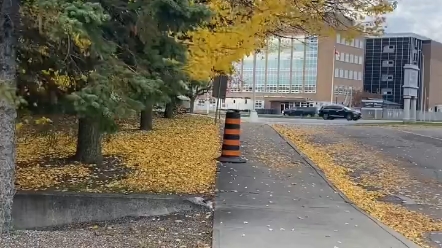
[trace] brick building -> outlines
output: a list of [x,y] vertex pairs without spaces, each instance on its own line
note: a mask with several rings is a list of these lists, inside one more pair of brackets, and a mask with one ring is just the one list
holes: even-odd
[[224,108],[247,109],[252,109],[253,105],[252,100],[253,88],[255,84],[255,109],[273,109],[279,111],[296,106],[320,106],[329,102],[350,103],[349,93],[351,89],[362,90],[365,39],[361,38],[346,40],[338,34],[334,37],[310,37],[304,36],[276,37],[269,40],[267,48],[259,53],[246,57],[236,65],[237,74],[231,83],[227,98],[222,104]]

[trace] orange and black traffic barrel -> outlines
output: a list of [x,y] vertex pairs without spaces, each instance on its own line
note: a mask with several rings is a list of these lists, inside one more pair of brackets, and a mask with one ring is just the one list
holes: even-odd
[[239,110],[229,110],[226,114],[224,131],[222,148],[221,155],[218,159],[220,162],[227,163],[244,163],[247,161],[241,157],[240,144],[240,132],[241,116]]

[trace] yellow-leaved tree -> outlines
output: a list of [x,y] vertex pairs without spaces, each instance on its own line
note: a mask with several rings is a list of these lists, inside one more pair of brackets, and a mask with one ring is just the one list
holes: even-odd
[[[206,2],[215,13],[209,22],[187,34],[191,38],[188,44],[188,61],[186,70],[192,79],[199,80],[207,80],[218,74],[232,74],[232,64],[257,50],[265,47],[267,39],[272,36],[287,36],[303,34],[307,35],[326,36],[332,35],[337,31],[348,37],[359,35],[363,32],[374,34],[381,32],[380,26],[384,21],[383,15],[394,10],[395,4],[390,1],[382,0],[291,0],[209,0]],[[369,17],[375,25],[368,30],[363,28],[361,22]]]

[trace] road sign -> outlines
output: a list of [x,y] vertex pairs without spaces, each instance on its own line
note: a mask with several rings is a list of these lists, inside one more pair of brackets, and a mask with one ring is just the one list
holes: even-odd
[[225,99],[226,97],[227,88],[228,82],[228,76],[224,75],[221,75],[214,78],[213,81],[212,97],[218,98],[221,99]]

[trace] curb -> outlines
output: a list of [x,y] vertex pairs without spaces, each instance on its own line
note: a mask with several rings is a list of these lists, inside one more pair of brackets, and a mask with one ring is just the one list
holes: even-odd
[[341,198],[347,203],[349,204],[355,209],[367,217],[377,225],[396,239],[402,243],[409,248],[419,248],[419,246],[413,242],[407,239],[406,237],[387,226],[367,213],[360,208],[350,200],[346,197],[344,193],[333,185],[328,179],[322,169],[321,169],[312,161],[289,140],[279,133],[275,129],[272,124],[267,124],[299,155],[300,155],[303,160],[312,168],[313,168],[318,175],[325,180],[325,181],[334,191],[338,193]]
[[218,186],[218,182],[220,170],[220,167],[224,165],[220,162],[217,162],[216,176],[215,187],[214,208],[213,206],[213,217],[212,236],[212,242],[211,247],[213,248],[217,248],[221,247],[220,228],[219,228],[221,221],[220,223],[219,217],[216,211],[217,200],[218,194],[219,196]]
[[20,191],[15,195],[13,205],[13,225],[15,229],[43,229],[68,225],[95,222],[111,221],[129,217],[144,217],[166,215],[187,211],[194,209],[212,209],[212,201],[206,201],[203,197],[192,195],[171,195],[149,194],[120,194],[114,193],[110,194],[92,193],[54,192],[40,192]]

